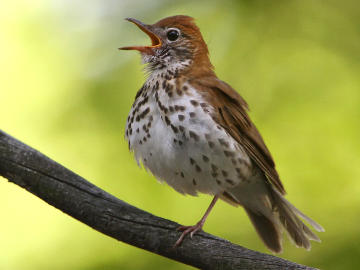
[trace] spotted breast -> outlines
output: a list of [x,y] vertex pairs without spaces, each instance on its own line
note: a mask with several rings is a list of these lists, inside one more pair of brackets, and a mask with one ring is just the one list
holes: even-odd
[[134,151],[137,162],[142,162],[145,167],[149,169],[158,180],[166,182],[178,192],[186,194],[196,195],[197,191],[214,195],[234,186],[247,179],[251,173],[251,162],[244,150],[225,130],[214,121],[211,115],[213,107],[207,103],[194,87],[171,72],[149,77],[138,93],[127,120],[126,136],[130,149]]

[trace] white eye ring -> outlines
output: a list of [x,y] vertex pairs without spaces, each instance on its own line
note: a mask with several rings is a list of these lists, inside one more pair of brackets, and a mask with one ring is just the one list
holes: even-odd
[[180,36],[180,30],[176,28],[171,28],[169,29],[168,29],[166,34],[167,38],[170,42],[176,41]]

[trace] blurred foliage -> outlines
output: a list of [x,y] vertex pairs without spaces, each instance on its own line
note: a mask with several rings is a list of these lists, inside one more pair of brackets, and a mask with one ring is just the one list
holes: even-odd
[[[212,61],[220,78],[228,82],[244,96],[252,108],[251,116],[259,128],[272,152],[282,179],[288,192],[287,198],[325,227],[327,232],[319,234],[323,242],[314,244],[311,252],[296,248],[286,240],[283,258],[325,269],[356,269],[360,267],[360,195],[360,75],[360,6],[357,1],[320,0],[316,1],[134,1],[69,1],[22,0],[2,2],[0,13],[0,128],[39,150],[123,200],[155,214],[185,224],[193,224],[202,214],[211,200],[210,196],[184,197],[166,186],[158,184],[153,177],[137,167],[123,137],[126,118],[136,92],[145,81],[138,55],[130,52],[118,52],[117,47],[150,42],[136,27],[124,21],[124,17],[134,17],[150,24],[169,15],[184,14],[195,17],[209,46]],[[56,269],[190,269],[188,267],[110,239],[67,216],[16,186],[0,179],[0,200],[2,220],[0,224],[0,269]],[[209,217],[204,230],[252,249],[267,252],[242,210],[220,202]]]

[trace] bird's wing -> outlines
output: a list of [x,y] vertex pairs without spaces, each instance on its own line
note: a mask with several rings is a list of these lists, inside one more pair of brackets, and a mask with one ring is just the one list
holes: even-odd
[[229,85],[213,76],[195,80],[194,81],[195,87],[200,90],[203,96],[208,99],[210,103],[215,108],[213,118],[241,145],[242,145],[249,156],[264,173],[268,179],[276,188],[281,194],[285,194],[285,190],[283,186],[276,170],[274,161],[259,132],[247,114],[248,106],[244,99]]

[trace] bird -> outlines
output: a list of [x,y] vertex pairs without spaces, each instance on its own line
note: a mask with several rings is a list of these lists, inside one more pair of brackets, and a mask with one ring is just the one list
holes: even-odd
[[310,250],[312,240],[320,242],[320,238],[301,220],[307,221],[317,232],[324,232],[323,227],[304,214],[283,197],[286,193],[277,171],[274,161],[258,130],[248,115],[248,104],[231,86],[217,77],[210,60],[208,48],[197,25],[192,17],[184,15],[177,15],[164,18],[154,24],[146,24],[134,18],[125,18],[149,36],[152,45],[144,46],[129,46],[118,48],[122,50],[134,50],[140,52],[146,75],[146,81],[137,93],[126,122],[125,136],[129,147],[139,165],[141,164],[161,182],[165,182],[179,193],[195,196],[199,193],[212,195],[213,199],[202,218],[194,226],[182,226],[178,228],[182,233],[174,245],[178,247],[189,233],[191,238],[195,233],[201,230],[211,210],[219,199],[235,206],[242,206],[266,247],[274,253],[280,253],[282,249],[282,237],[284,229],[295,245]]

